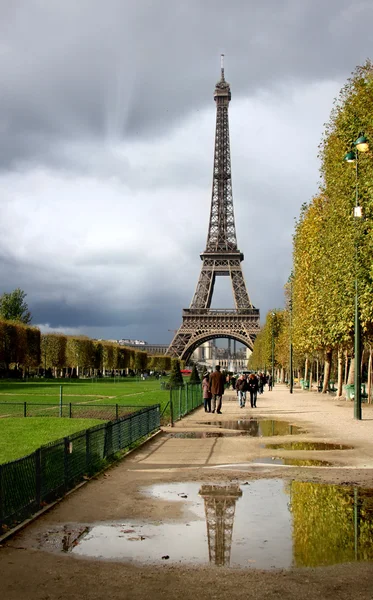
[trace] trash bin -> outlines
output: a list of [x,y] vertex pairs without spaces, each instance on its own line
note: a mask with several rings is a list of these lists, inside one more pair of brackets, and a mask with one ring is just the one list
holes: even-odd
[[[344,388],[347,400],[353,400],[355,396],[354,384],[346,384],[348,385],[344,385]],[[361,398],[362,402],[366,401],[367,398],[366,385],[367,384],[363,383],[361,385]]]
[[344,388],[345,393],[346,397],[346,400],[350,400],[354,399],[355,393],[354,388],[354,384],[347,384],[343,386]]

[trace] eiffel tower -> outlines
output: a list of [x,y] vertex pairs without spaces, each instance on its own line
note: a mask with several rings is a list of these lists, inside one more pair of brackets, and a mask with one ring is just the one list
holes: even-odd
[[[182,324],[176,333],[168,349],[167,354],[187,361],[195,349],[206,341],[216,338],[227,338],[237,340],[252,350],[256,334],[260,328],[260,320],[259,309],[254,308],[249,297],[241,267],[244,256],[237,247],[237,243],[234,216],[231,173],[228,109],[231,98],[230,84],[225,81],[223,55],[221,55],[221,77],[215,87],[214,98],[217,108],[212,194],[210,217],[206,248],[201,255],[202,267],[196,290],[189,309],[184,309],[182,315]],[[235,309],[210,309],[216,276],[230,276],[232,285]]]
[[226,486],[212,485],[202,485],[199,494],[204,499],[208,541],[209,555],[209,561],[217,566],[229,566],[230,560],[233,528],[236,502],[242,496],[242,492],[238,484],[224,485]]

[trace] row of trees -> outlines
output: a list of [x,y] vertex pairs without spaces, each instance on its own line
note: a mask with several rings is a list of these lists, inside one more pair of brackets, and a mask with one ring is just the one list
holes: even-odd
[[20,368],[24,371],[41,368],[45,370],[51,369],[55,376],[69,372],[73,372],[78,376],[84,372],[95,375],[99,372],[103,373],[114,370],[124,371],[128,369],[139,371],[151,370],[158,371],[167,371],[171,369],[171,358],[163,355],[149,355],[144,351],[121,346],[119,344],[103,341],[98,341],[82,336],[70,336],[59,334],[42,334],[38,328],[32,327],[16,322],[0,320],[0,364],[6,372],[13,368]]
[[[293,252],[293,270],[285,289],[286,309],[270,311],[265,326],[256,340],[250,366],[255,369],[271,363],[272,329],[275,343],[275,366],[284,373],[289,370],[289,341],[291,335],[294,351],[294,365],[307,380],[309,374],[315,377],[317,368],[323,372],[323,391],[327,390],[331,372],[338,380],[338,394],[341,395],[343,382],[353,383],[353,357],[355,284],[357,280],[364,349],[361,368],[367,378],[370,395],[372,363],[373,317],[373,150],[357,156],[358,166],[343,161],[345,154],[354,148],[353,142],[363,133],[373,145],[373,64],[369,60],[362,67],[358,66],[336,99],[319,148],[321,179],[319,191],[309,203],[303,205],[295,228]],[[355,202],[363,208],[363,219],[354,217]]]

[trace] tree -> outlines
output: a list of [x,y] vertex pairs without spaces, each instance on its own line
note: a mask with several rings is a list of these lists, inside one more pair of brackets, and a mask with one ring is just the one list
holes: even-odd
[[190,378],[190,383],[193,384],[197,384],[201,383],[200,377],[196,366],[195,363],[192,368],[192,370]]
[[3,294],[0,298],[0,318],[11,321],[20,322],[27,325],[27,324],[31,323],[31,314],[25,301],[26,296],[27,294],[19,288],[17,288],[12,292]]
[[172,359],[172,368],[171,373],[169,379],[169,383],[170,387],[179,387],[184,385],[184,383],[180,368],[180,361],[177,359]]

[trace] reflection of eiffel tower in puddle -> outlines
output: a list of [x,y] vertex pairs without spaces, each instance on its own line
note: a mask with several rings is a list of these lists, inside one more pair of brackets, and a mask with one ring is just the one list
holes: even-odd
[[238,484],[233,484],[224,486],[212,485],[202,485],[198,494],[204,498],[207,529],[209,553],[209,561],[218,566],[230,565],[230,558],[233,526],[235,513],[235,506],[238,498],[242,496],[242,492]]

